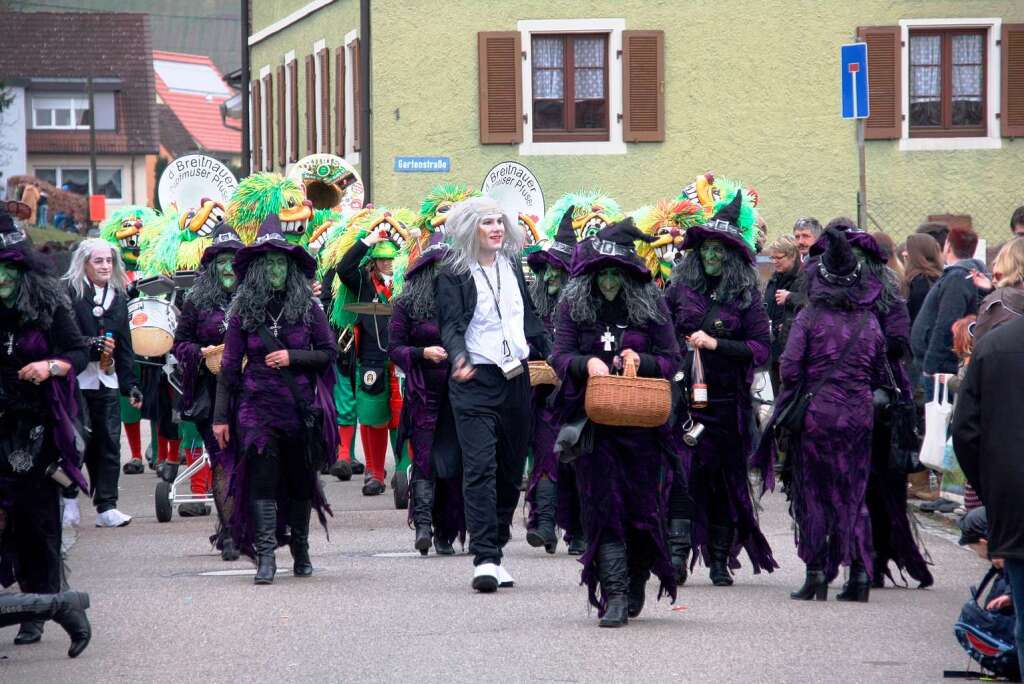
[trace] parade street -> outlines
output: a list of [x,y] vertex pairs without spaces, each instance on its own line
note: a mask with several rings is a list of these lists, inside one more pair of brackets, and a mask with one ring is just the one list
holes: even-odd
[[655,583],[648,584],[648,607],[627,629],[599,630],[578,581],[580,565],[560,545],[555,557],[527,545],[521,515],[517,515],[505,562],[517,586],[484,596],[470,590],[471,557],[418,556],[403,512],[394,509],[390,490],[380,497],[362,497],[357,479],[345,484],[325,477],[326,492],[334,511],[329,542],[315,522],[311,537],[315,575],[308,579],[293,578],[287,548],[278,550],[278,580],[271,586],[253,586],[250,562],[224,563],[205,541],[214,526],[211,517],[156,522],[152,497],[157,478],[150,473],[121,477],[121,509],[135,516],[129,527],[97,530],[83,498],[82,528],[68,556],[71,588],[90,592],[94,638],[86,654],[73,662],[64,657],[68,637],[51,622],[40,645],[14,647],[9,629],[0,648],[0,680],[7,682],[101,682],[388,681],[475,681],[482,671],[490,681],[630,681],[721,682],[939,682],[943,669],[965,669],[967,659],[951,631],[969,586],[982,578],[985,565],[956,541],[949,528],[931,522],[921,529],[934,563],[935,585],[924,591],[889,588],[872,593],[870,604],[834,602],[841,581],[833,582],[828,603],[791,601],[787,594],[801,584],[804,568],[795,555],[785,499],[777,494],[763,499],[762,525],[782,569],[754,577],[741,568],[731,589],[711,587],[705,568],[698,568],[673,606],[655,600]]

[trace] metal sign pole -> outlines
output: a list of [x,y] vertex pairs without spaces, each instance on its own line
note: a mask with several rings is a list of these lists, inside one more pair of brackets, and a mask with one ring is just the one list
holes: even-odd
[[857,215],[857,226],[866,230],[867,213],[866,174],[866,163],[864,129],[864,119],[856,119],[856,137],[858,153],[859,177],[859,185]]

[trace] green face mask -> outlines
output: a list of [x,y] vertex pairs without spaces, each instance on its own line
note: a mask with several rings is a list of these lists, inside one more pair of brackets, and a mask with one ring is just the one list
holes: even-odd
[[550,296],[554,296],[559,293],[563,285],[564,271],[558,268],[549,265],[544,272],[543,279],[546,285],[547,291]]
[[597,281],[598,287],[605,299],[610,302],[616,299],[622,287],[622,278],[621,273],[618,268],[606,268],[599,272],[597,276]]
[[721,275],[726,254],[726,249],[720,241],[716,240],[707,240],[701,246],[699,251],[706,275],[713,277]]
[[280,253],[272,253],[267,256],[269,267],[269,275],[270,283],[274,290],[284,290],[287,281],[288,271],[288,257]]
[[0,264],[0,301],[9,306],[12,305],[17,295],[21,276],[20,270],[11,263],[4,262]]
[[221,254],[214,260],[214,268],[219,281],[223,289],[227,291],[233,291],[237,281],[233,268],[233,254]]
[[861,248],[857,247],[852,247],[852,251],[856,257],[859,262],[863,263],[865,260],[866,254]]

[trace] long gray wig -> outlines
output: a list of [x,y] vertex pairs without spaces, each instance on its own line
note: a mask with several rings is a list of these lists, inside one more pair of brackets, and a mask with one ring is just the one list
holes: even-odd
[[443,261],[456,274],[468,273],[479,262],[480,246],[477,235],[479,223],[486,217],[499,214],[505,229],[504,241],[499,253],[510,259],[513,264],[518,264],[526,238],[524,229],[519,226],[518,221],[496,203],[491,197],[481,196],[466,199],[456,204],[450,211],[449,216],[445,223],[445,231],[451,248]]
[[702,259],[698,249],[688,250],[672,269],[671,282],[680,282],[695,291],[710,297],[713,293],[718,303],[735,302],[741,310],[746,310],[752,304],[752,292],[759,289],[758,275],[755,269],[734,249],[727,246],[722,264],[722,274],[714,291],[710,292],[710,283],[705,273]]
[[563,274],[563,286],[556,295],[550,295],[544,276],[549,268],[555,268],[549,263],[539,270],[529,286],[528,292],[537,314],[542,320],[548,319],[556,310],[566,286],[565,280],[568,274],[562,268]]
[[86,297],[87,274],[85,269],[86,263],[94,251],[105,248],[111,251],[113,258],[113,266],[110,285],[116,292],[125,293],[127,288],[127,278],[123,260],[119,250],[109,242],[101,238],[89,238],[82,241],[72,253],[70,265],[66,273],[62,276],[62,280],[67,283],[78,299]]
[[[270,282],[270,265],[266,255],[262,255],[254,260],[250,265],[243,280],[238,284],[235,296],[229,310],[229,316],[239,315],[243,329],[249,332],[254,332],[268,320],[268,306],[276,293]],[[301,271],[293,259],[289,259],[287,276],[284,290],[283,311],[283,320],[288,323],[310,322],[310,308],[313,304],[311,287],[308,279]]]
[[[666,322],[666,317],[659,308],[661,292],[652,281],[641,282],[624,274],[619,297],[623,298],[630,323],[636,326],[642,326],[652,322],[659,324]],[[596,323],[597,314],[605,300],[596,286],[596,273],[588,273],[571,278],[563,288],[559,298],[560,305],[569,307],[571,319],[577,324],[586,325]]]
[[226,308],[231,301],[232,293],[225,290],[221,284],[213,261],[200,268],[191,287],[184,297],[185,301],[193,304],[197,309],[204,310],[222,308]]
[[404,304],[411,318],[418,321],[431,320],[436,318],[435,283],[435,277],[439,267],[439,261],[416,272],[411,279],[407,279],[399,296],[396,301]]
[[863,267],[870,275],[878,279],[882,285],[882,290],[880,296],[875,305],[880,313],[887,314],[893,306],[901,297],[898,275],[884,263],[869,256],[862,259]]

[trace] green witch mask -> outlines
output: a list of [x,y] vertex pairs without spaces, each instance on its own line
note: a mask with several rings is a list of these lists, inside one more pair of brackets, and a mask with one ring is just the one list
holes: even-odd
[[600,291],[607,301],[612,301],[616,299],[622,287],[622,276],[620,270],[615,267],[602,269],[597,275],[597,284]]
[[699,251],[706,275],[713,277],[721,275],[726,254],[726,249],[722,242],[718,240],[706,240],[701,246]]
[[229,253],[217,255],[213,265],[217,277],[223,289],[227,291],[233,291],[237,281],[233,266],[233,261],[234,255]]
[[0,300],[6,305],[12,305],[17,295],[22,272],[12,263],[6,262],[0,262]]
[[284,254],[278,253],[271,253],[266,256],[269,266],[269,277],[270,283],[274,290],[284,290],[287,281],[289,257]]

